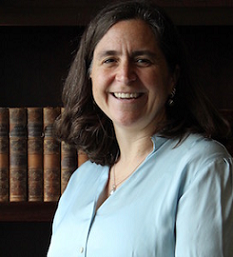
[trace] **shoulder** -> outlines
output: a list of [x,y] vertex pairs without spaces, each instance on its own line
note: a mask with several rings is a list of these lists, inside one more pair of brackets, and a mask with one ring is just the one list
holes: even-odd
[[203,135],[195,134],[191,134],[185,138],[180,144],[177,144],[177,149],[183,152],[185,157],[195,158],[199,158],[203,159],[203,158],[207,159],[226,158],[231,158],[230,154],[228,152],[224,146],[219,142],[215,140],[208,138],[201,136]]
[[161,160],[168,159],[169,163],[173,162],[173,165],[188,165],[192,163],[196,166],[200,165],[204,166],[208,163],[219,160],[226,160],[232,163],[232,158],[225,147],[217,141],[203,136],[199,134],[190,134],[186,136],[181,140],[177,139],[164,139],[163,142],[162,147],[160,147]]
[[211,163],[214,167],[214,163],[220,163],[232,166],[232,158],[231,156],[223,145],[217,141],[203,136],[199,134],[189,134],[181,140],[177,139],[169,139],[161,137],[156,137],[155,145],[157,141],[157,148],[155,147],[156,158],[152,158],[152,160],[157,162],[163,169],[169,169],[176,170],[176,173],[182,172],[182,173],[198,171],[199,172],[204,169],[206,169]]
[[73,173],[67,186],[67,190],[71,189],[72,187],[76,187],[80,184],[87,183],[84,181],[88,181],[90,184],[93,180],[94,181],[99,177],[103,170],[107,169],[106,168],[105,166],[98,165],[88,160],[84,163]]
[[82,193],[87,187],[92,188],[94,183],[102,176],[103,172],[106,172],[106,167],[99,165],[96,164],[89,161],[87,161],[79,167],[72,175],[65,190],[60,199],[59,204],[65,203],[63,204],[67,205],[73,201],[73,197],[76,197],[82,194]]
[[[200,195],[211,194],[215,195],[218,190],[219,192],[232,190],[233,162],[232,158],[224,146],[220,143],[214,140],[200,136],[202,135],[191,134],[183,140],[180,144],[173,148],[174,154],[171,158],[173,162],[172,168],[174,172],[172,179],[173,184],[176,184],[179,189],[179,196],[184,195],[192,197],[191,195],[202,194]],[[233,197],[230,192],[227,197]],[[192,192],[190,195],[185,193]],[[174,145],[175,141],[171,144]]]
[[198,177],[206,176],[210,178],[216,177],[216,179],[220,177],[231,177],[233,170],[233,161],[231,156],[223,145],[217,141],[201,136],[202,135],[191,134],[177,147],[177,151],[182,153],[178,162],[179,168],[184,172],[185,176],[190,176],[194,179]]
[[213,176],[229,176],[232,172],[232,166],[233,161],[231,156],[226,149],[222,144],[212,139],[206,138],[201,135],[197,134],[190,134],[181,141],[173,139],[167,140],[161,152],[161,160],[160,162],[165,168],[174,172],[173,174],[178,178],[183,179],[187,178],[192,180],[199,176],[206,174]]
[[86,161],[86,162],[76,169],[70,178],[66,188],[60,199],[59,204],[63,203],[64,201],[67,205],[72,199],[71,195],[72,196],[75,195],[78,190],[81,189],[84,184],[88,183],[88,182],[91,178],[91,173],[92,175],[92,176],[96,176],[97,174],[96,170],[98,169],[98,165],[89,161]]
[[93,191],[94,186],[105,173],[107,174],[108,172],[108,167],[104,166],[98,165],[89,161],[87,161],[79,167],[72,175],[64,192],[59,200],[54,221],[54,229],[56,226],[64,216],[69,209],[70,206],[74,205],[75,202],[80,201],[80,200],[88,188],[89,189],[89,193],[90,195],[92,190]]

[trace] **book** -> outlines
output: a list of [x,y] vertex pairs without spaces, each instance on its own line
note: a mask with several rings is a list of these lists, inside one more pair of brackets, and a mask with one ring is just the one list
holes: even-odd
[[10,201],[27,201],[27,117],[26,108],[20,107],[22,108],[9,108],[9,148],[10,148],[9,152],[10,162],[9,166],[10,188]]
[[9,187],[9,181],[8,177],[9,173],[9,164],[8,160],[9,148],[9,141],[8,137],[9,129],[9,112],[8,108],[0,107],[0,202],[4,202],[9,200],[9,195],[8,191]]
[[27,109],[27,113],[28,143],[28,197],[28,201],[43,201],[43,136],[42,138],[43,130],[43,109],[40,107],[31,107]]
[[77,167],[77,152],[75,148],[68,144],[64,142],[62,142],[61,145],[61,194],[64,192],[70,178],[70,177]]
[[55,138],[54,133],[54,121],[60,114],[61,107],[43,107],[43,119],[44,141],[44,154],[43,152],[44,164],[43,166],[44,170],[43,174],[44,176],[44,201],[46,202],[57,201],[59,198],[61,193],[60,189],[61,175],[61,165],[60,146],[60,142]]

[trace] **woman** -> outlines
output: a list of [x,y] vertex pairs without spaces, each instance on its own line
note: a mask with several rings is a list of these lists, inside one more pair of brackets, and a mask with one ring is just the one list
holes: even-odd
[[111,5],[104,8],[88,26],[81,40],[80,46],[65,84],[63,98],[65,111],[57,123],[58,136],[88,154],[90,160],[81,166],[72,176],[66,190],[60,200],[53,224],[53,232],[48,256],[125,257],[169,257],[173,256],[182,257],[210,257],[232,257],[233,224],[232,159],[224,147],[214,139],[222,139],[228,132],[228,127],[192,81],[184,49],[175,27],[168,17],[158,8],[144,2],[131,1]]

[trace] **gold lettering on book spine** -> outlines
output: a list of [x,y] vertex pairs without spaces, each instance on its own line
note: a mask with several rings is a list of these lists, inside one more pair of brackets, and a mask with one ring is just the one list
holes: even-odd
[[75,148],[64,142],[62,142],[61,147],[61,193],[63,193],[67,185],[70,178],[70,177],[77,167],[77,152]]
[[27,123],[28,131],[28,201],[43,201],[43,111],[41,107],[32,107],[27,109],[28,115],[28,125]]
[[54,122],[56,118],[60,115],[60,107],[45,107],[43,111],[44,123],[44,201],[46,202],[53,201],[57,201],[59,198],[61,193],[60,189],[61,177],[61,165],[60,146],[60,142],[55,138],[54,133]]
[[10,143],[10,196],[10,201],[27,201],[27,127],[26,129],[27,121],[26,108],[9,108],[10,127],[9,131]]

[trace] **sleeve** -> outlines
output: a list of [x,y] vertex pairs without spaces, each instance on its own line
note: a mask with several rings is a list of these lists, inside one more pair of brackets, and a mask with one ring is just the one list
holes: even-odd
[[175,252],[177,257],[233,257],[233,191],[232,186],[233,182],[232,177],[232,159],[221,158],[210,163],[204,167],[199,168],[198,172],[190,179],[183,192],[179,200],[176,221],[176,248]]

